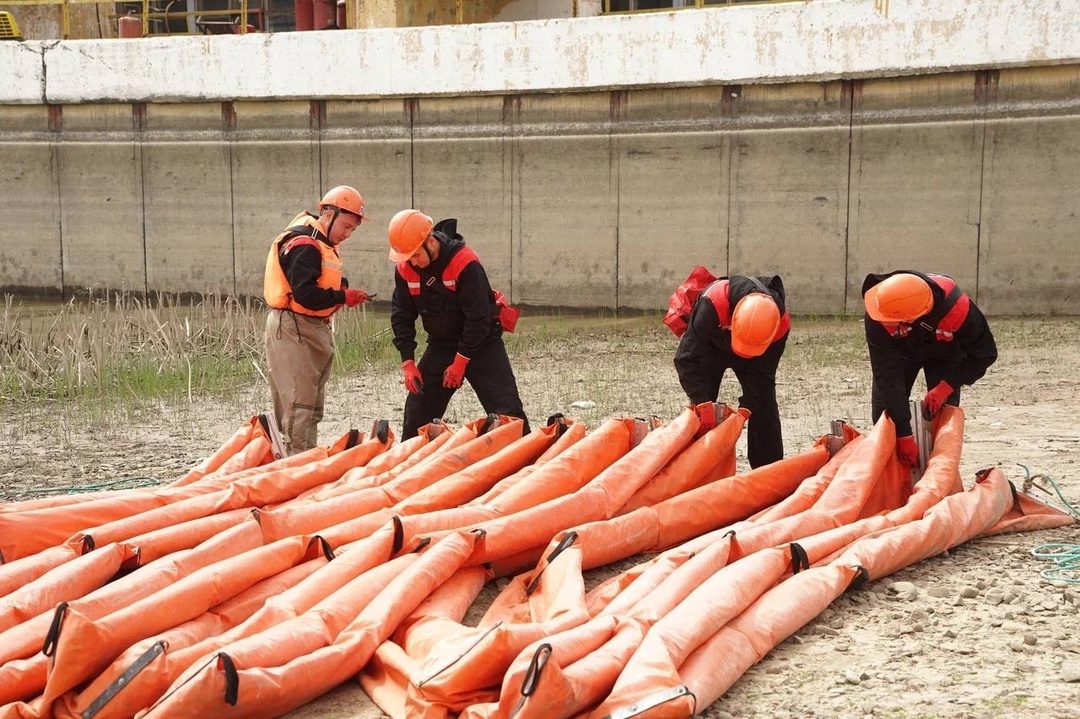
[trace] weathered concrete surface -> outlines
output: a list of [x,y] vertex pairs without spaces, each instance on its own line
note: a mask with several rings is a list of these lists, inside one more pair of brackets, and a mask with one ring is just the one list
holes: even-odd
[[148,105],[146,109],[142,148],[143,202],[147,279],[149,288],[165,292],[234,293],[235,287],[232,161],[231,144],[225,141],[221,103]]
[[[425,98],[416,103],[412,145],[412,169],[414,206],[432,216],[435,221],[451,217],[459,219],[458,230],[481,257],[493,285],[509,296],[513,290],[512,270],[517,242],[513,235],[512,139],[509,135],[512,119],[505,116],[513,104],[501,97],[475,97],[464,103],[461,99]],[[382,248],[386,245],[386,217],[378,227],[384,232],[378,239]]]
[[[341,250],[346,272],[352,286],[377,291],[381,299],[389,300],[393,284],[393,266],[388,257],[387,228],[390,219],[397,210],[410,207],[412,202],[413,150],[410,140],[411,102],[398,99],[379,101],[327,102],[320,146],[323,190],[342,184],[353,185],[364,195],[369,220],[361,225]],[[318,199],[317,194],[305,206],[313,209]]]
[[618,178],[614,159],[610,116],[611,96],[607,93],[586,93],[574,95],[534,95],[515,98],[514,120],[513,181],[515,193],[514,297],[527,304],[578,307],[613,306],[617,293]]
[[848,311],[856,309],[861,302],[861,285],[866,273],[905,268],[933,267],[952,276],[973,294],[976,288],[985,96],[985,79],[973,73],[966,73],[863,83],[855,96],[852,117],[851,196],[848,253]]
[[983,159],[981,217],[983,230],[979,247],[979,294],[989,312],[1017,314],[1080,314],[1080,97],[1080,72],[1075,67],[1047,69],[1035,74],[1022,71],[1002,71],[997,83],[991,86]]
[[728,272],[740,274],[781,274],[784,278],[792,312],[809,313],[835,312],[843,301],[843,290],[832,280],[844,271],[846,253],[851,83],[833,83],[780,86],[747,86],[728,88],[725,121],[726,134],[730,137],[729,246]]
[[879,80],[552,94],[368,100],[5,107],[0,115],[0,154],[14,171],[0,179],[0,208],[29,229],[34,243],[19,242],[13,229],[0,230],[0,286],[70,292],[86,286],[174,291],[259,293],[267,245],[297,211],[314,208],[321,192],[338,183],[354,184],[365,196],[370,217],[342,249],[351,282],[388,298],[394,274],[386,253],[386,224],[396,211],[413,205],[437,218],[458,217],[461,232],[483,257],[495,285],[525,305],[661,309],[670,291],[696,263],[722,273],[778,273],[784,276],[795,313],[857,312],[865,273],[908,267],[952,274],[991,313],[1078,312],[1080,254],[1073,248],[1080,229],[1080,65]]
[[[0,102],[69,103],[104,101],[139,102],[302,98],[339,99],[369,97],[522,93],[664,86],[770,83],[872,77],[1080,62],[1080,5],[1072,0],[909,0],[887,3],[876,0],[816,0],[812,2],[765,3],[646,14],[406,28],[292,33],[69,41],[53,43],[0,43],[0,68],[15,63],[24,68]],[[25,52],[44,52],[44,69],[31,72]]]
[[44,292],[58,292],[64,283],[60,218],[60,193],[57,183],[56,163],[52,132],[54,113],[44,106],[0,106],[0,127],[4,128],[0,154],[4,168],[0,176],[0,216],[6,219],[0,229],[0,289],[27,289]]
[[233,235],[235,248],[236,292],[246,295],[261,295],[265,262],[270,240],[285,228],[295,215],[305,209],[314,210],[313,202],[318,199],[321,185],[319,147],[319,117],[309,101],[277,103],[241,102],[231,104],[232,116],[226,114],[225,122],[233,125],[231,146]]
[[148,288],[146,275],[143,214],[144,204],[141,159],[143,149],[135,130],[132,108],[127,105],[82,105],[65,107],[60,115],[62,129],[55,145],[58,162],[61,225],[64,254],[64,286],[80,289],[90,288],[145,292]]
[[659,306],[694,265],[703,264],[720,274],[726,271],[728,260],[728,137],[721,132],[723,87],[704,87],[695,89],[634,91],[612,94],[612,117],[619,131],[615,138],[615,158],[618,174],[618,213],[617,236],[618,304],[625,306]]

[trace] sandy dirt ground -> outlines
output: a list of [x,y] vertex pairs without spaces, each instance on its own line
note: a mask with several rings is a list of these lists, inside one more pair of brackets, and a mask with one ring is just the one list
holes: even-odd
[[[1080,543],[1076,527],[1033,534],[1002,535],[974,541],[847,594],[752,668],[720,701],[699,711],[702,717],[1077,717],[1080,711],[1080,585],[1047,582],[1039,574],[1048,564],[1031,556],[1031,548],[1048,542]],[[174,479],[226,440],[240,423],[267,406],[266,386],[254,383],[229,397],[161,404],[131,420],[86,422],[63,407],[0,408],[0,496],[10,498],[42,486],[98,484],[120,478]],[[979,468],[998,464],[1019,488],[1026,471],[1054,477],[1073,506],[1080,505],[1080,319],[993,319],[1001,359],[977,386],[965,389],[966,437],[962,468],[967,484]],[[635,318],[586,323],[567,337],[531,342],[519,337],[511,349],[526,408],[534,422],[560,411],[596,427],[609,416],[675,416],[685,402],[670,361],[677,341],[654,319]],[[870,375],[858,319],[797,320],[780,370],[779,389],[787,453],[806,449],[837,417],[868,430]],[[327,442],[353,427],[366,430],[374,419],[386,418],[399,428],[404,392],[396,371],[373,370],[334,378],[320,437]],[[356,684],[349,683],[289,715],[292,719],[382,717]],[[446,419],[459,423],[483,414],[469,390],[456,396]],[[641,559],[589,572],[590,586]],[[728,376],[720,399],[735,404],[738,384]],[[747,468],[743,442],[739,443],[739,468]]]

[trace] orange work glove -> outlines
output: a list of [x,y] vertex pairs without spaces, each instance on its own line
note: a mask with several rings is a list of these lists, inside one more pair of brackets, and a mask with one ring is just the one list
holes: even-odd
[[445,371],[443,377],[443,388],[459,388],[463,381],[467,365],[470,360],[469,358],[457,353],[453,362]]
[[929,420],[933,419],[952,394],[954,390],[946,381],[942,380],[932,389],[926,394],[921,404],[922,415],[925,420]]
[[345,304],[349,307],[353,307],[361,303],[369,301],[370,299],[369,295],[362,290],[350,288],[344,289],[345,297]]
[[419,395],[423,390],[423,378],[413,359],[407,359],[402,364],[405,386],[410,394]]
[[919,449],[913,436],[910,435],[896,438],[896,453],[898,458],[905,467],[914,468],[918,467],[919,461]]

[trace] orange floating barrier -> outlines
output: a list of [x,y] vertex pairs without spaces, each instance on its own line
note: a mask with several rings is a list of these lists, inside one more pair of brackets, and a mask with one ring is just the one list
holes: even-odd
[[744,409],[734,411],[725,405],[717,405],[719,412],[725,417],[722,421],[695,441],[673,459],[627,501],[619,511],[622,515],[641,507],[650,506],[715,480],[735,474],[735,456],[734,447],[749,416],[749,411]]
[[51,658],[45,697],[53,699],[97,675],[134,642],[164,631],[204,613],[262,580],[280,573],[312,558],[312,553],[323,551],[318,540],[303,536],[297,536],[231,556],[199,569],[138,600],[129,602],[107,615],[88,616],[76,606],[60,605],[57,610],[56,631],[52,634],[48,654]]
[[494,464],[481,462],[522,439],[523,421],[515,418],[455,448],[443,452],[403,472],[390,482],[316,501],[297,502],[271,510],[259,512],[257,516],[264,533],[265,541],[271,541],[297,533],[312,533],[358,516],[362,516],[390,506],[414,493],[458,472],[478,468],[497,477],[508,471],[503,467],[517,464],[517,468],[536,456],[529,456],[527,449],[515,453],[509,460],[501,459]]
[[52,609],[58,604],[79,598],[102,586],[117,574],[123,562],[128,556],[128,549],[122,545],[110,544],[76,558],[53,569],[0,600],[0,633]]
[[454,533],[431,545],[333,638],[329,634],[344,615],[328,608],[318,616],[309,613],[275,628],[271,635],[251,637],[222,649],[191,674],[179,678],[160,701],[139,717],[176,716],[215,716],[227,713],[231,717],[261,717],[281,715],[311,700],[358,673],[385,639],[437,588],[453,576],[471,554],[476,537],[474,533]]
[[[630,449],[633,436],[631,429],[637,427],[632,420],[609,420],[602,427],[575,443],[520,481],[515,481],[512,487],[494,497],[489,503],[480,504],[478,500],[459,507],[400,517],[395,522],[398,537],[396,548],[411,547],[424,540],[418,537],[434,532],[449,532],[531,506],[548,499],[571,493],[592,480]],[[365,519],[340,523],[319,532],[334,549],[367,536],[370,529]]]
[[81,555],[93,547],[88,543],[81,541],[69,541],[14,561],[0,565],[0,597],[4,597],[19,588],[41,576],[52,569]]
[[241,425],[230,439],[225,442],[221,447],[180,478],[173,482],[170,486],[182,486],[192,483],[217,470],[231,457],[248,445],[252,439],[261,436],[265,438],[265,433],[259,426],[259,418],[253,416],[250,420]]
[[160,672],[166,654],[190,646],[207,637],[218,635],[233,628],[253,614],[270,598],[287,590],[310,575],[327,562],[326,557],[317,557],[263,580],[205,613],[161,634],[133,644],[80,692],[67,692],[59,698],[53,708],[55,718],[81,719],[84,713],[99,719],[129,717],[156,700],[174,677],[159,681],[159,691],[153,692],[153,684],[146,681],[148,675]]

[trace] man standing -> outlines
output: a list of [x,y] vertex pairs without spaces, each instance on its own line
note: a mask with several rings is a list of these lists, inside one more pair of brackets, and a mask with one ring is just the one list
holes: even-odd
[[[782,432],[776,396],[776,372],[785,347],[790,325],[783,282],[779,276],[752,277],[735,275],[728,278],[720,278],[708,286],[695,301],[686,330],[681,339],[673,362],[681,384],[692,404],[717,401],[723,375],[727,369],[732,369],[742,388],[739,404],[750,411],[747,434],[748,459],[752,469],[783,458]],[[705,430],[715,425],[715,415],[711,413],[702,418]]]
[[267,257],[264,279],[264,297],[270,308],[264,337],[273,405],[286,454],[295,454],[317,445],[317,426],[323,415],[326,384],[329,378],[335,349],[329,319],[343,304],[351,307],[371,299],[365,291],[350,288],[342,273],[342,263],[337,249],[364,220],[364,200],[357,190],[348,186],[338,186],[328,191],[319,204],[319,215],[301,212],[273,242]]
[[[498,302],[479,258],[456,230],[456,218],[433,223],[432,218],[412,208],[394,215],[389,226],[390,259],[397,263],[391,318],[395,346],[401,355],[405,386],[408,391],[404,411],[402,440],[417,436],[418,428],[442,416],[455,392],[467,378],[486,412],[518,417],[525,419],[525,433],[529,427],[503,340]],[[414,359],[417,345],[415,323],[418,315],[428,336],[427,346],[418,364]]]
[[874,422],[887,410],[896,427],[898,457],[908,467],[918,466],[918,447],[913,437],[908,399],[919,371],[923,370],[928,391],[920,404],[924,419],[932,419],[944,404],[959,406],[961,386],[974,384],[997,359],[996,344],[985,317],[969,296],[963,293],[955,281],[947,276],[903,270],[885,274],[867,274],[862,287],[865,308],[864,325],[872,372],[872,412]]

